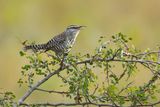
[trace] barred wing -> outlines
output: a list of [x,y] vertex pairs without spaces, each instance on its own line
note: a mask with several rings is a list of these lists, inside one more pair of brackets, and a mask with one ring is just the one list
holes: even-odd
[[62,53],[65,49],[66,48],[65,45],[66,35],[65,37],[65,32],[62,33],[54,37],[49,41],[48,42],[46,45],[47,47],[46,51],[51,50],[55,51],[55,53]]

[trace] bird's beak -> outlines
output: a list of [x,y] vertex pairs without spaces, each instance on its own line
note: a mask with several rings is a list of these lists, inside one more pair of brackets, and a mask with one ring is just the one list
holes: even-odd
[[85,27],[88,27],[86,26],[79,26],[79,29],[81,29]]

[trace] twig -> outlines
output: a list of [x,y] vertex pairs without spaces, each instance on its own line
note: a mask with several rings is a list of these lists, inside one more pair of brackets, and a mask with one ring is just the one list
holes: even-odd
[[151,51],[153,52],[148,52],[140,53],[134,56],[140,56],[147,55],[160,53],[160,51]]
[[123,88],[119,91],[117,95],[119,95],[130,86],[133,82],[128,83],[124,88]]
[[59,91],[51,90],[47,90],[39,88],[36,88],[37,91],[40,91],[50,93],[65,94],[68,94],[70,92],[66,92],[62,91],[63,92]]
[[112,98],[108,93],[107,91],[103,93],[106,94],[108,97],[112,104],[113,105],[115,106],[113,107],[118,107],[118,106]]
[[95,94],[98,88],[98,84],[97,84],[92,94],[93,96]]
[[57,76],[58,74],[58,78],[59,77],[65,82],[67,82],[67,80],[58,73]]
[[[80,106],[91,105],[101,107],[116,107],[111,104],[102,104],[87,102],[84,103],[78,103],[80,104],[76,103],[39,103],[31,104],[23,103],[20,105],[29,106],[35,106],[33,105],[42,106],[56,106],[54,107],[61,106]],[[152,107],[160,104],[160,101],[157,102],[149,104],[136,105],[136,107]],[[123,107],[134,107],[132,106],[123,106]],[[117,107],[122,107],[122,106],[119,106],[117,104]]]
[[[33,105],[42,106],[56,106],[54,107],[61,106],[81,106],[79,105],[83,106],[88,105],[92,105],[102,107],[102,106],[106,107],[116,107],[112,105],[113,104],[100,104],[96,103],[86,102],[84,103],[43,103],[31,104],[23,103],[20,105],[29,106],[35,106]],[[121,107],[120,106],[116,106],[117,107]]]
[[49,79],[49,78],[63,70],[64,70],[64,68],[60,68],[56,70],[45,77],[41,80],[36,83],[36,84],[31,87],[30,88],[24,95],[23,97],[19,99],[18,104],[19,105],[21,105],[28,96],[35,90],[36,90],[37,86],[38,87]]
[[151,61],[147,60],[134,60],[126,59],[128,60],[118,59],[114,59],[110,58],[106,59],[101,58],[91,59],[93,58],[89,59],[88,59],[84,61],[77,62],[76,64],[79,65],[77,64],[82,64],[89,63],[93,61],[100,61],[113,62],[132,62],[139,63],[152,64],[156,64],[160,65],[160,62]]

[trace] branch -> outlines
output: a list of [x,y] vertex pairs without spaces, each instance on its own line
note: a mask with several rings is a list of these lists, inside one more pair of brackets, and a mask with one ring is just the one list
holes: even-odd
[[57,76],[58,74],[58,78],[59,77],[65,82],[67,82],[67,80],[58,73]]
[[160,51],[150,51],[152,52],[148,52],[140,53],[134,56],[140,56],[153,54],[160,54]]
[[[81,106],[79,105],[83,106],[88,105],[92,105],[102,107],[102,106],[109,107],[114,107],[112,104],[100,104],[88,102],[84,102],[86,103],[43,103],[31,104],[23,103],[20,105],[29,106],[35,106],[33,105],[40,106],[56,106],[54,107],[61,106]],[[121,106],[117,106],[115,107],[120,107]]]
[[68,94],[70,92],[66,92],[62,91],[63,92],[59,91],[49,90],[39,89],[41,88],[36,88],[36,90],[44,92],[52,93],[63,94]]
[[131,82],[129,83],[123,88],[118,92],[118,96],[119,95],[125,90],[128,88],[129,88],[129,86],[134,82]]
[[92,58],[90,59],[88,59],[84,61],[78,62],[75,64],[79,65],[77,64],[82,64],[89,63],[93,61],[99,61],[112,62],[110,61],[117,62],[132,62],[139,63],[152,64],[156,64],[160,65],[160,62],[151,61],[147,60],[130,60],[126,59],[128,60],[119,59],[107,58],[108,59],[100,58],[95,58],[97,59]]
[[61,66],[60,68],[51,73],[41,80],[36,83],[36,84],[31,87],[30,88],[25,94],[22,98],[19,99],[18,104],[19,105],[21,105],[28,96],[35,90],[36,90],[37,86],[38,87],[49,79],[49,78],[63,70],[64,70],[64,66],[63,69]]
[[[111,61],[118,62],[131,62],[143,64],[154,64],[152,65],[156,64],[160,65],[160,62],[151,61],[147,60],[137,60],[125,59],[127,60],[122,59],[108,58],[94,58],[93,56],[93,58],[82,61],[76,63],[76,65],[89,63],[91,62],[98,61],[113,62]],[[42,84],[48,80],[48,79],[54,75],[59,73],[61,71],[67,68],[68,67],[73,66],[71,65],[64,65],[66,66],[62,66],[58,69],[53,72],[52,72],[41,80],[39,81],[28,90],[23,97],[19,99],[18,104],[21,105],[30,94],[35,90]]]
[[97,84],[92,94],[93,96],[95,94],[98,88],[98,84]]
[[[29,106],[35,106],[33,105],[40,106],[56,106],[54,107],[61,106],[80,106],[91,105],[93,106],[104,107],[102,106],[107,107],[122,107],[118,105],[114,106],[111,104],[101,104],[89,102],[85,102],[83,103],[39,103],[31,104],[23,103],[20,105]],[[157,102],[149,104],[136,105],[136,107],[152,107],[156,105],[160,104],[160,101]],[[133,107],[131,106],[122,106],[125,107]]]

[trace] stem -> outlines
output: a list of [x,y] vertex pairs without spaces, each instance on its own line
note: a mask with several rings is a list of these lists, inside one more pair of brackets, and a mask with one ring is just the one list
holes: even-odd
[[34,85],[25,93],[23,97],[19,99],[18,104],[19,105],[20,105],[25,101],[28,96],[30,96],[33,91],[36,90],[37,86],[38,87],[49,79],[49,78],[63,70],[64,70],[64,68],[60,68],[51,73],[41,80],[39,81]]

